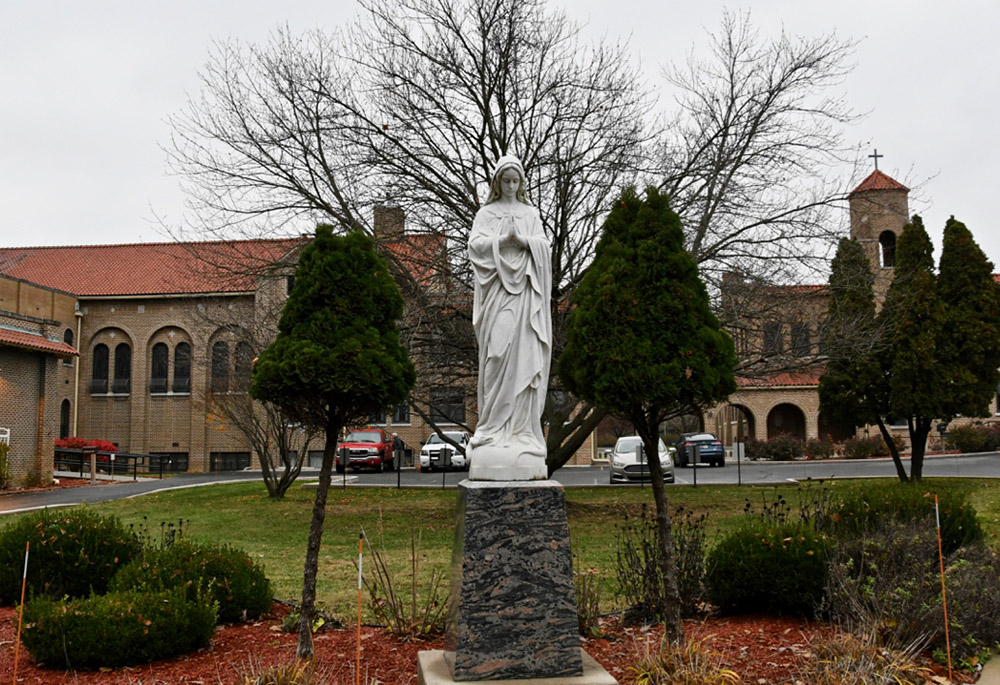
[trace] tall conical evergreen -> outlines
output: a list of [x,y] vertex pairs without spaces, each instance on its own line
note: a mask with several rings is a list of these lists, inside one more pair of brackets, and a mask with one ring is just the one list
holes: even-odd
[[939,373],[938,384],[947,402],[945,415],[984,416],[988,414],[990,401],[995,394],[1000,373],[1000,289],[993,277],[993,265],[986,257],[964,224],[951,217],[946,224],[939,270],[937,293],[943,307],[941,333],[937,344]]
[[312,514],[304,566],[301,614],[298,626],[298,658],[312,658],[314,653],[312,637],[319,552],[326,510],[326,501],[336,454],[336,443],[343,427],[364,421],[372,414],[405,400],[414,382],[415,370],[399,340],[397,321],[402,316],[403,300],[385,262],[375,251],[373,241],[359,232],[335,237],[330,226],[318,226],[314,241],[302,251],[295,275],[295,283],[280,317],[277,338],[260,356],[253,370],[250,394],[257,399],[271,401],[296,420],[324,431],[326,443]]
[[[919,216],[915,216],[905,227],[897,243],[895,277],[887,293],[880,320],[888,338],[883,354],[883,369],[888,379],[888,412],[893,416],[906,419],[909,429],[911,456],[910,478],[920,481],[926,443],[933,421],[946,413],[948,406],[942,392],[937,362],[943,310],[937,295],[936,277],[934,273],[933,247]],[[895,458],[895,447],[889,445]]]
[[[885,352],[889,341],[884,327],[877,320],[871,265],[860,242],[845,238],[840,241],[832,266],[829,287],[828,313],[824,323],[824,346],[828,360],[818,388],[821,412],[838,422],[854,425],[877,425],[887,444],[895,447],[885,422],[888,413],[889,387],[886,381]],[[897,450],[891,452],[898,477],[904,481],[909,479]]]
[[839,422],[853,425],[874,424],[881,411],[882,393],[881,373],[876,353],[881,343],[876,324],[876,310],[873,286],[874,278],[869,261],[858,240],[843,238],[832,262],[829,289],[828,310],[823,329],[823,343],[828,362],[819,384],[821,409],[825,415]]
[[[679,217],[669,208],[668,197],[649,187],[643,200],[633,189],[625,190],[605,221],[593,262],[574,294],[574,308],[569,317],[567,345],[558,363],[559,375],[569,390],[633,424],[643,442],[647,455],[658,455],[659,426],[664,420],[716,404],[736,389],[733,374],[736,362],[733,344],[710,309],[708,296],[693,259],[685,250]],[[660,610],[668,637],[677,638],[681,635],[680,607],[670,519],[659,460],[653,457],[649,462],[657,513],[657,528],[663,563],[664,600]]]

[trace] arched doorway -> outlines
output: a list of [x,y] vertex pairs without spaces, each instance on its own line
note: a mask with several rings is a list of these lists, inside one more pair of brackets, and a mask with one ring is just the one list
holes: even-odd
[[730,445],[736,442],[741,442],[755,437],[755,419],[753,414],[746,406],[737,404],[728,404],[720,411],[715,424],[717,433],[724,444]]
[[828,419],[824,413],[820,412],[818,416],[818,431],[820,440],[826,440],[827,438],[834,443],[842,442],[855,436],[856,428],[854,425],[835,421]]
[[794,404],[783,403],[774,407],[769,413],[767,419],[767,439],[786,434],[804,440],[806,439],[805,416],[801,409]]

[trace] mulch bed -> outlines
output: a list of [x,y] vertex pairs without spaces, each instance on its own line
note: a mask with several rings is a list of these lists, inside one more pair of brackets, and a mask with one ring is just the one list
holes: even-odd
[[[142,666],[94,672],[67,672],[42,668],[32,663],[22,647],[18,659],[17,682],[86,685],[163,685],[177,683],[223,685],[241,683],[252,667],[294,662],[296,635],[280,631],[281,620],[289,609],[275,602],[271,613],[255,623],[220,626],[208,647],[187,655]],[[745,685],[794,683],[797,670],[811,659],[810,642],[834,634],[830,625],[790,617],[744,616],[710,618],[685,622],[685,636],[704,641],[720,657],[723,664],[741,675]],[[418,651],[443,648],[441,642],[400,642],[379,628],[362,628],[362,674],[366,684],[415,684]],[[629,669],[646,645],[657,646],[661,635],[660,628],[623,627],[616,619],[608,619],[602,627],[607,637],[585,640],[582,646],[624,685],[635,682]],[[315,636],[317,662],[326,683],[355,683],[354,671],[357,647],[355,630],[325,630]],[[12,683],[17,620],[15,609],[0,606],[0,683]]]

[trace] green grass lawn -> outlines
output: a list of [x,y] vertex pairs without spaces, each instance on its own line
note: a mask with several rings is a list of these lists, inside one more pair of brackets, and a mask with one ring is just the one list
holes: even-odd
[[[116,515],[126,523],[146,527],[155,540],[163,523],[183,521],[184,534],[192,540],[232,544],[246,551],[263,566],[279,598],[297,600],[301,594],[302,569],[314,490],[293,486],[283,500],[270,500],[262,483],[236,483],[177,490],[120,501],[88,506],[101,513]],[[336,615],[349,616],[356,601],[358,535],[362,526],[373,543],[383,540],[390,564],[408,596],[411,564],[411,534],[420,534],[420,574],[425,580],[433,568],[446,572],[450,563],[456,500],[455,490],[338,489],[330,490],[316,594],[322,606]],[[610,588],[614,583],[616,533],[626,514],[637,516],[644,506],[653,507],[651,489],[627,488],[573,488],[565,490],[574,552],[583,567],[600,569]],[[709,543],[739,522],[749,501],[756,512],[782,495],[796,512],[801,502],[814,501],[820,494],[856,487],[860,481],[836,481],[802,488],[795,486],[720,486],[667,489],[671,505],[697,514],[706,513]],[[966,487],[993,544],[1000,540],[1000,482],[988,480],[931,480],[923,483],[929,492],[942,487]],[[606,592],[607,609],[613,608],[614,598]],[[7,525],[14,517],[3,517],[0,526]]]

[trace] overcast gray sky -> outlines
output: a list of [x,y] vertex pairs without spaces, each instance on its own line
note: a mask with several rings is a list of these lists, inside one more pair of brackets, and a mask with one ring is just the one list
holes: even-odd
[[[115,243],[165,240],[155,217],[178,225],[185,209],[177,178],[166,175],[164,147],[171,131],[164,121],[198,91],[197,71],[205,63],[212,40],[230,38],[262,43],[276,26],[287,24],[293,32],[340,25],[355,15],[355,0],[306,0],[286,3],[245,0],[148,2],[5,0],[0,7],[0,246]],[[952,214],[967,224],[994,263],[1000,261],[1000,233],[995,227],[994,194],[1000,181],[1000,152],[996,121],[1000,95],[999,3],[985,1],[852,0],[824,3],[807,0],[774,0],[740,4],[703,0],[699,4],[648,0],[577,0],[561,4],[571,18],[587,23],[588,36],[626,37],[653,80],[664,62],[679,61],[705,43],[705,31],[718,25],[724,6],[734,11],[750,10],[754,23],[764,31],[814,35],[835,31],[839,37],[859,39],[855,69],[841,88],[850,106],[868,116],[847,131],[847,142],[879,149],[881,170],[915,189],[910,212],[920,212],[937,245],[946,218]]]

